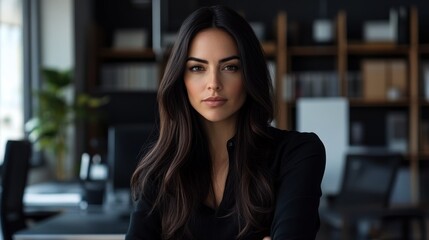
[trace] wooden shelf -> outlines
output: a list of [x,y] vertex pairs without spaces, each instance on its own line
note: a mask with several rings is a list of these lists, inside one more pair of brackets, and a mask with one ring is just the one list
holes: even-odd
[[[350,99],[349,101],[350,107],[408,107],[410,103],[406,100],[395,101],[381,100],[376,100],[378,101],[372,100],[366,100]],[[290,107],[295,107],[296,105],[296,100],[291,100],[286,102],[286,104]]]
[[398,45],[394,43],[365,43],[353,42],[348,44],[347,49],[348,53],[351,54],[357,55],[378,54],[399,55],[404,55],[409,54],[409,46],[405,45]]
[[99,57],[109,59],[131,59],[135,58],[142,59],[155,59],[155,54],[153,50],[151,49],[144,49],[140,50],[132,49],[101,49],[99,53]]
[[130,89],[104,89],[98,88],[91,91],[91,94],[96,95],[116,95],[135,94],[154,93],[155,95],[156,91],[157,90],[134,89],[136,90]]
[[275,57],[277,53],[277,48],[275,42],[269,41],[265,42],[262,42],[261,44],[264,52],[267,57]]
[[289,54],[295,56],[333,56],[337,55],[338,51],[336,46],[292,46],[288,48]]
[[421,152],[420,155],[420,159],[426,162],[429,162],[429,153],[427,152]]
[[349,101],[351,107],[408,107],[409,105],[409,101],[405,100],[390,101],[388,100],[369,100],[351,99],[350,102]]
[[429,54],[429,44],[420,44],[419,47],[419,52],[423,54]]

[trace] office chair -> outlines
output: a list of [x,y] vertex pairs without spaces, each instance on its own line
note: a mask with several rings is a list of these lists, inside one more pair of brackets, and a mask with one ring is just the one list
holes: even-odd
[[[331,228],[332,232],[338,233],[344,226],[343,217],[345,212],[352,213],[351,216],[357,216],[362,213],[359,209],[377,209],[381,210],[385,209],[388,205],[393,186],[394,181],[402,158],[400,154],[388,153],[369,153],[359,154],[347,154],[340,191],[337,197],[330,201],[327,208],[321,209],[320,214],[321,220]],[[356,231],[359,219],[351,218],[351,224],[352,230]],[[359,232],[354,232],[355,236]]]
[[46,212],[42,211],[29,214],[25,214],[23,201],[24,191],[26,186],[29,169],[29,163],[32,151],[30,142],[23,140],[8,140],[6,144],[3,164],[2,168],[1,181],[2,189],[0,201],[0,217],[3,236],[3,240],[11,240],[14,233],[19,230],[23,229],[27,227],[27,220],[30,219],[37,221],[52,216],[58,212]]

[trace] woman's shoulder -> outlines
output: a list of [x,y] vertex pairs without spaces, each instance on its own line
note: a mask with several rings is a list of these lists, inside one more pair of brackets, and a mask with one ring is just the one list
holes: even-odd
[[293,130],[283,130],[273,127],[269,127],[268,130],[269,134],[276,144],[291,145],[299,145],[305,143],[309,144],[311,143],[317,145],[323,145],[322,141],[320,139],[316,133],[312,132],[301,132]]
[[322,142],[316,133],[310,132],[303,132],[287,130],[281,130],[273,127],[269,127],[269,133],[273,140],[273,150],[274,156],[273,161],[271,167],[277,168],[281,165],[288,164],[286,165],[293,164],[304,161],[314,161],[314,159],[319,159],[322,166],[325,160],[325,148]]

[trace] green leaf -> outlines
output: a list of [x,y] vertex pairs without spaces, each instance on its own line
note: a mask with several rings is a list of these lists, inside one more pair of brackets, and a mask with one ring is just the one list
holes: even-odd
[[72,80],[72,78],[71,71],[67,70],[63,71],[56,70],[48,68],[44,68],[46,69],[42,69],[42,75],[46,84],[47,87],[51,89],[56,90],[61,89],[71,84]]

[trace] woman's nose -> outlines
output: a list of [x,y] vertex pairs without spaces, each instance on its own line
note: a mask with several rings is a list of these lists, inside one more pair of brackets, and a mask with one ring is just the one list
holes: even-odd
[[213,71],[210,75],[209,77],[208,88],[209,90],[220,91],[222,89],[222,85],[220,79],[219,73],[217,71]]

